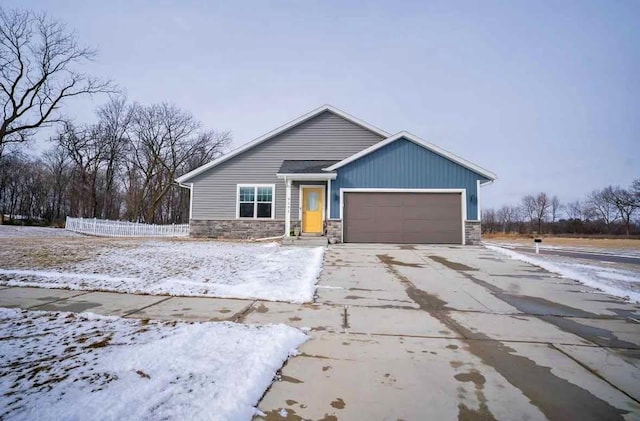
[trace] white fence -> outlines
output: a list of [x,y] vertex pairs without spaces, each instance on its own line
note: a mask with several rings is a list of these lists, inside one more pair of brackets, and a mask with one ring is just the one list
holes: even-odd
[[71,231],[90,235],[110,237],[183,237],[189,235],[189,224],[182,224],[160,225],[108,220],[96,219],[75,218],[67,217],[66,220],[65,229]]

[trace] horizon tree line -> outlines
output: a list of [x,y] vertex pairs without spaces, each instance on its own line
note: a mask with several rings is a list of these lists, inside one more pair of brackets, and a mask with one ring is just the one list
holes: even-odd
[[541,192],[537,194],[524,196],[517,205],[505,205],[498,209],[483,209],[482,214],[482,233],[552,234],[597,235],[640,235],[640,177],[625,188],[611,185],[591,192],[582,199],[567,203],[561,203],[557,196]]
[[179,176],[221,155],[226,149],[231,139],[230,133],[202,129],[201,124],[188,112],[168,103],[146,105],[128,104],[124,96],[115,96],[97,110],[98,122],[88,125],[80,125],[67,120],[49,141],[53,146],[40,156],[30,156],[18,150],[10,151],[0,158],[0,210],[9,221],[26,220],[33,222],[60,223],[68,216],[134,221],[149,223],[184,223],[188,217],[189,191],[178,186],[173,180]]

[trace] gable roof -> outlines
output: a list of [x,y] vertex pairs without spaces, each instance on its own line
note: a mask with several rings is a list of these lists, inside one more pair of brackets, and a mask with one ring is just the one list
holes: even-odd
[[201,166],[175,179],[179,183],[183,183],[196,176],[264,142],[276,136],[313,118],[326,111],[330,112],[366,129],[386,138],[391,134],[351,115],[328,104],[324,105],[285,124],[272,131],[265,134],[208,163]]
[[492,181],[497,178],[496,174],[441,148],[418,137],[406,131],[402,131],[381,141],[333,165],[322,169],[326,171],[334,171],[375,151],[391,143],[400,139],[406,139],[454,162]]

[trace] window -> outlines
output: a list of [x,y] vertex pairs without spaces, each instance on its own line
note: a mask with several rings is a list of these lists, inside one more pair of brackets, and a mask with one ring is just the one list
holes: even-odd
[[318,193],[314,191],[313,192],[309,192],[307,196],[307,211],[317,211],[318,209]]
[[274,185],[238,185],[237,216],[240,218],[261,218],[270,219],[274,217],[274,202],[273,198],[274,192]]

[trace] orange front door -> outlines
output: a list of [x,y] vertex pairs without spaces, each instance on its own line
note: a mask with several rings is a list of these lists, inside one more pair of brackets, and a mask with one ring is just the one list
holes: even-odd
[[303,188],[302,215],[302,232],[309,233],[322,233],[323,227],[323,204],[324,206],[323,188],[307,188]]

